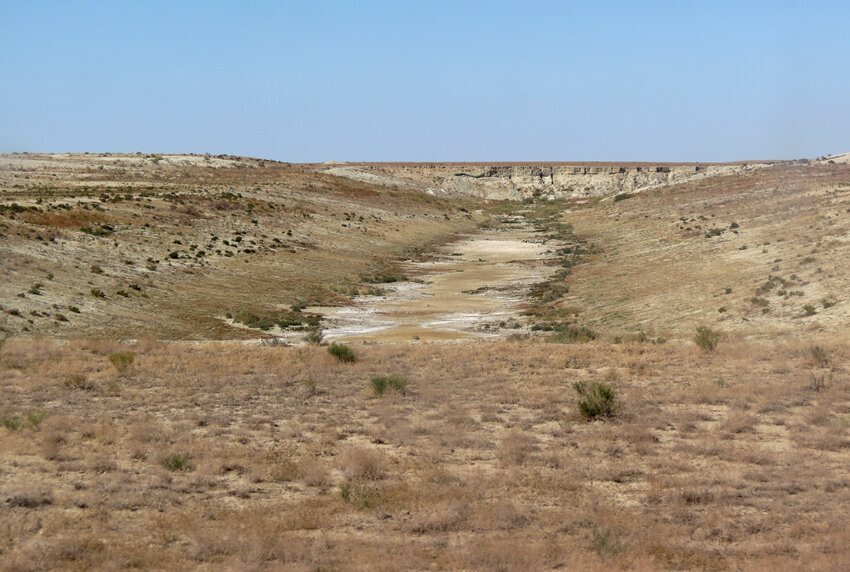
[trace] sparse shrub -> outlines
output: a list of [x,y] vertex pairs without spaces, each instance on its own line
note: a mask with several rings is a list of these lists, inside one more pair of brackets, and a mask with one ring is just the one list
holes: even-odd
[[68,310],[73,313],[79,314],[80,313],[80,309],[78,307],[71,305],[73,306],[68,306]]
[[380,452],[373,449],[362,447],[353,447],[345,451],[342,456],[343,467],[343,471],[349,480],[355,481],[372,480],[378,480],[384,477],[384,459]]
[[824,299],[821,302],[824,309],[827,309],[835,305],[836,302],[832,300]]
[[407,280],[407,276],[400,274],[376,274],[374,275],[365,275],[361,276],[361,282],[374,284],[399,282]]
[[706,352],[715,350],[720,340],[721,334],[705,326],[700,326],[696,329],[696,333],[693,340],[699,348]]
[[340,343],[332,343],[328,348],[328,352],[335,357],[341,362],[348,363],[352,363],[356,361],[356,357],[354,351],[347,345]]
[[80,231],[93,236],[100,237],[104,237],[108,236],[114,232],[114,228],[106,224],[104,224],[98,227],[86,227],[80,228]]
[[26,415],[27,422],[34,428],[38,428],[47,416],[47,412],[43,410],[28,412]]
[[627,193],[623,192],[625,193],[620,193],[614,196],[613,201],[617,202],[628,199],[633,198],[635,195],[631,193]]
[[267,331],[276,326],[282,329],[311,327],[316,329],[321,321],[319,316],[286,310],[284,311],[272,311],[268,312],[241,310],[234,314],[229,312],[225,315],[235,321],[243,324],[248,327]]
[[374,392],[377,396],[381,396],[389,389],[404,393],[409,383],[408,378],[396,374],[388,376],[375,376],[370,379],[370,383]]
[[35,295],[41,295],[41,289],[44,285],[40,283],[35,283],[37,284],[32,285],[28,291],[30,294]]
[[16,416],[7,416],[3,415],[5,416],[0,416],[0,422],[4,427],[10,431],[14,431],[18,430],[22,426],[23,422],[20,417]]
[[125,373],[133,363],[135,358],[134,352],[118,352],[110,355],[109,358],[110,363],[114,366],[119,373]]
[[811,374],[811,380],[809,385],[809,389],[813,391],[818,392],[826,388],[826,376],[822,374],[819,375],[813,371]]
[[586,382],[577,382],[572,386],[580,397],[578,404],[579,413],[586,419],[594,419],[600,417],[614,417],[618,412],[620,407],[614,391],[611,387],[603,383],[593,382],[588,385]]
[[103,269],[98,265],[93,265],[89,268],[91,272],[97,274],[101,274],[103,273]]
[[179,453],[173,453],[166,456],[161,459],[160,464],[169,471],[177,471],[188,470],[192,468],[191,459],[190,454],[177,452]]
[[310,395],[315,395],[318,391],[317,387],[318,383],[315,377],[311,375],[303,379],[302,383],[307,389]]
[[105,296],[104,292],[99,289],[91,289],[90,292],[91,295],[96,298],[105,298]]
[[533,437],[517,430],[511,430],[502,441],[500,459],[503,466],[521,466],[527,458],[536,448],[536,443]]
[[69,321],[67,317],[63,314],[57,312],[54,316],[55,319],[60,322],[67,322]]
[[119,290],[115,293],[118,295],[124,297],[129,297],[129,294],[124,290]]
[[812,315],[816,314],[816,310],[814,306],[810,304],[808,304],[803,307],[806,316],[812,316]]
[[317,328],[310,331],[305,335],[303,339],[308,343],[317,345],[321,344],[324,338],[324,334],[321,330]]
[[597,338],[598,334],[594,331],[584,326],[567,326],[565,327],[555,327],[556,333],[546,339],[546,341],[554,343],[586,343]]
[[596,528],[592,531],[591,544],[593,549],[600,558],[604,560],[610,557],[619,554],[625,550],[625,546],[621,538],[620,534],[609,529],[602,529]]
[[81,374],[72,374],[65,379],[64,383],[65,387],[72,389],[89,390],[94,389],[94,385],[87,379],[85,375]]
[[822,347],[823,346],[815,345],[809,348],[809,352],[810,356],[817,366],[824,367],[829,364],[829,356],[827,350]]

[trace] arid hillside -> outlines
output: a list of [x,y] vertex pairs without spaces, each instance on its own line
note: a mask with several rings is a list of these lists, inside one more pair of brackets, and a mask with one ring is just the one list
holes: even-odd
[[628,191],[617,184],[618,171],[582,196],[524,192],[520,200],[489,200],[462,190],[432,188],[430,184],[457,165],[412,165],[407,172],[355,177],[338,165],[293,165],[230,156],[158,155],[8,155],[0,157],[0,540],[0,570],[97,569],[414,570],[843,570],[850,568],[850,369],[850,167],[845,156],[725,170]]
[[0,272],[0,327],[12,334],[45,334],[53,336],[108,335],[137,338],[146,333],[167,339],[204,339],[257,337],[226,318],[244,312],[285,320],[298,318],[284,315],[290,307],[345,301],[353,293],[375,290],[368,277],[387,272],[397,260],[413,256],[426,244],[476,225],[465,201],[357,182],[322,173],[308,167],[234,157],[89,154],[85,155],[8,155],[0,157]]
[[824,163],[816,165],[778,165],[749,173],[704,179],[642,193],[582,201],[570,201],[547,207],[554,219],[572,226],[572,232],[586,241],[584,254],[578,257],[562,282],[565,292],[549,307],[577,315],[577,322],[613,336],[643,333],[652,336],[688,336],[699,324],[751,336],[804,336],[827,333],[845,340],[850,328],[850,266],[850,168],[846,165]]

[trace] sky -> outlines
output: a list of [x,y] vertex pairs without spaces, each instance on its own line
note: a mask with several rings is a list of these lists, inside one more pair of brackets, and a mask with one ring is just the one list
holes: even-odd
[[850,2],[824,0],[816,2],[758,1],[498,1],[384,0],[362,1],[150,1],[0,0],[0,152],[63,152],[224,153],[293,162],[352,161],[712,161],[801,158],[850,152]]

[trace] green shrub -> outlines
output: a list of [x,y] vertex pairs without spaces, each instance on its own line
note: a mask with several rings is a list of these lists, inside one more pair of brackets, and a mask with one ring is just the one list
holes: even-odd
[[374,275],[365,275],[361,276],[361,282],[374,284],[399,282],[407,280],[407,276],[400,274],[376,274]]
[[93,297],[100,298],[105,298],[105,294],[101,290],[97,289],[91,289],[90,293]]
[[555,326],[556,333],[546,339],[547,342],[558,343],[586,343],[597,338],[598,334],[594,331],[586,327],[572,326]]
[[114,232],[114,228],[106,224],[104,224],[99,227],[88,227],[80,228],[80,231],[93,236],[99,237],[103,237],[108,236]]
[[804,313],[805,311],[806,316],[810,316],[815,314],[816,310],[814,306],[810,304],[808,304],[803,307]]
[[109,356],[109,360],[119,373],[124,373],[133,364],[135,357],[134,352],[117,352]]
[[228,313],[228,317],[232,317],[235,322],[239,322],[250,328],[256,328],[265,331],[270,330],[272,327],[277,326],[282,329],[311,327],[316,328],[319,324],[320,320],[319,316],[290,311],[289,310],[265,312],[257,311],[240,310],[234,314]]
[[19,430],[23,423],[20,417],[14,416],[7,416],[3,415],[5,416],[0,416],[0,422],[4,427],[10,431],[14,431]]
[[623,192],[625,193],[620,193],[614,196],[613,201],[617,202],[628,199],[633,198],[635,195],[631,193],[627,193]]
[[394,374],[389,376],[376,376],[371,378],[370,382],[373,390],[376,395],[381,396],[389,389],[404,393],[410,381],[406,377]]
[[356,357],[354,351],[347,345],[340,343],[332,343],[328,348],[328,352],[335,357],[341,362],[348,363],[352,363],[356,361]]
[[29,424],[34,428],[38,428],[47,416],[47,411],[42,410],[27,413],[26,418]]
[[606,560],[619,554],[626,550],[626,546],[618,532],[612,530],[595,528],[592,532],[591,545],[594,551],[602,560]]
[[65,379],[64,383],[65,387],[72,389],[89,390],[93,390],[95,386],[87,379],[85,375],[79,373],[70,375]]
[[824,367],[829,364],[829,356],[827,350],[822,347],[823,346],[815,345],[809,348],[809,353],[813,361],[819,366]]
[[701,348],[704,351],[713,351],[719,342],[721,337],[720,333],[712,330],[705,326],[700,326],[696,329],[696,333],[693,339],[697,346]]
[[311,344],[321,344],[324,338],[324,335],[320,329],[317,328],[310,331],[305,335],[303,339],[307,342]]
[[168,470],[173,471],[177,471],[188,470],[192,468],[191,457],[185,453],[172,453],[162,458],[160,462],[161,465]]
[[579,413],[586,419],[594,419],[598,417],[613,417],[619,412],[619,407],[614,390],[606,384],[594,382],[588,385],[586,382],[575,382],[573,387],[580,397],[578,404]]

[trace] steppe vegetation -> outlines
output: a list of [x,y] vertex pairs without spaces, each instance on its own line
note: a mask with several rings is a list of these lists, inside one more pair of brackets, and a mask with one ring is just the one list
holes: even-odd
[[[534,569],[562,567],[589,568],[686,569],[843,568],[847,563],[849,484],[846,467],[850,438],[850,390],[846,344],[773,343],[734,337],[707,354],[690,342],[555,345],[526,341],[363,345],[355,363],[341,363],[320,346],[268,347],[216,342],[194,345],[141,341],[131,345],[102,341],[10,340],[0,355],[3,401],[0,561],[9,570],[106,567],[183,568],[190,566],[399,569],[417,568]],[[119,372],[108,358],[130,352],[136,356],[131,368]],[[606,408],[613,393],[618,408]]]
[[[787,164],[621,196],[492,202],[348,180],[311,167],[227,156],[1,156],[0,246],[5,277],[0,289],[0,569],[14,570],[124,568],[537,570],[542,569],[846,569],[850,564],[850,477],[850,385],[848,333],[850,168],[837,163]],[[551,274],[526,288],[515,314],[447,342],[358,342],[326,338],[316,305],[343,304],[417,278],[404,260],[463,256],[440,248],[481,224],[506,236],[522,225],[551,247]],[[274,337],[285,330],[298,335],[291,344]]]

